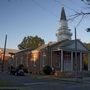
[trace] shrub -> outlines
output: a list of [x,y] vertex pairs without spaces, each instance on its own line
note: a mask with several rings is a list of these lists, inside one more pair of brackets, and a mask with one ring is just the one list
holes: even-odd
[[28,73],[28,69],[27,68],[23,68],[24,72],[27,73]]
[[52,71],[52,68],[48,65],[47,65],[43,68],[43,72],[47,75],[50,75]]

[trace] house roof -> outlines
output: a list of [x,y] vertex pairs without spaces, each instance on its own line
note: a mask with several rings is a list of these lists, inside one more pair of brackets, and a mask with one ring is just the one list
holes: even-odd
[[[11,53],[15,53],[19,51],[20,50],[14,49],[6,49],[6,52],[4,53],[8,54]],[[0,48],[0,49],[3,54],[4,49],[5,48]]]
[[37,50],[41,50],[49,46],[51,46],[57,42],[49,42],[48,44],[44,44],[41,46],[35,49]]
[[[59,46],[59,49],[68,50],[74,50],[75,52],[75,40],[64,40],[60,42],[57,42],[56,44],[58,48]],[[77,51],[88,51],[88,50],[85,46],[81,41],[77,39],[76,42],[77,40]],[[55,47],[55,44],[54,45]]]
[[[32,52],[37,51],[43,50],[48,47],[52,48],[55,47],[60,47],[58,48],[65,50],[69,50],[73,48],[68,47],[70,48],[67,47],[73,44],[75,44],[75,40],[66,40],[68,39],[58,42],[49,42],[48,44],[44,44],[41,46],[35,49],[29,49],[31,48],[21,50],[18,52],[17,53],[25,52],[30,51]],[[79,40],[76,41],[78,42],[86,49],[87,49],[83,43]],[[74,51],[75,49],[76,48],[73,49]],[[79,50],[79,49],[78,48],[78,50]]]
[[[49,46],[49,47],[53,48],[54,47],[59,47],[60,49],[67,50],[75,50],[74,45],[75,47],[75,40],[62,40],[64,41],[50,43],[46,44],[41,46],[34,50],[39,50],[37,51],[44,49]],[[77,39],[77,41],[81,46],[82,44],[83,49],[84,47],[86,52],[87,50],[87,48],[85,46],[81,41]],[[79,48],[77,49],[83,51],[81,47],[81,49]],[[73,45],[73,48],[70,47],[70,45]],[[77,47],[78,47],[78,46],[77,45]]]
[[[57,45],[58,43],[62,43],[62,41],[60,42],[49,42],[48,44],[44,44],[41,46],[31,51],[36,51],[37,50],[38,51],[44,49],[49,46],[49,47],[52,46],[50,47]],[[62,40],[65,41],[67,40]]]
[[26,48],[28,49],[23,49],[18,51],[17,53],[20,53],[30,51],[34,50],[35,49]]

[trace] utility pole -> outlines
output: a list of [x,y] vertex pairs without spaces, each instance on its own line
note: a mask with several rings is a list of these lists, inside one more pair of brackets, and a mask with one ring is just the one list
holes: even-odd
[[5,36],[5,41],[4,46],[3,55],[2,66],[2,73],[4,71],[4,67],[5,55],[6,49],[7,37],[7,33]]
[[77,38],[76,27],[75,28],[75,58],[76,64],[75,62],[76,66],[77,75],[78,77],[78,66],[77,53]]
[[75,58],[76,70],[76,76],[78,82],[78,66],[77,53],[77,35],[76,26],[75,28]]

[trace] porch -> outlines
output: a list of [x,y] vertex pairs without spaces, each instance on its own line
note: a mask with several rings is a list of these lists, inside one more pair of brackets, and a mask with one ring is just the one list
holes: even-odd
[[51,54],[51,67],[55,68],[57,71],[58,69],[62,72],[65,71],[63,72],[76,71],[82,71],[83,67],[83,52],[81,52],[77,51],[79,52],[71,51],[57,50],[53,50]]

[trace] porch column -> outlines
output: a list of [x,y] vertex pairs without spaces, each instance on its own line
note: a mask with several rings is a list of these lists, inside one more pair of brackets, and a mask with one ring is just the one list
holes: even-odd
[[63,50],[61,50],[61,72],[63,72]]
[[73,52],[71,52],[71,71],[73,71]]
[[82,71],[82,52],[80,52],[80,71]]
[[51,51],[51,68],[52,66],[52,49]]
[[43,52],[43,68],[45,65],[46,54],[47,53]]

